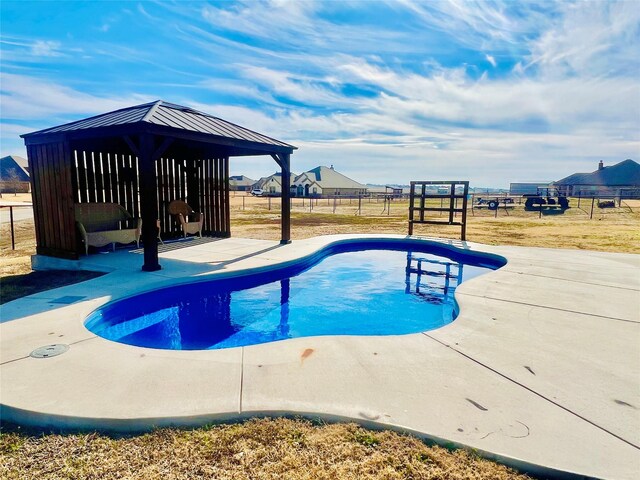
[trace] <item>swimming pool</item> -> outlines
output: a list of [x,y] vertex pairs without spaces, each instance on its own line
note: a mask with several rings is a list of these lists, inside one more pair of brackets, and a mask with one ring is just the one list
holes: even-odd
[[104,338],[126,344],[152,348],[182,350],[217,349],[244,346],[299,337],[326,335],[393,335],[413,333],[439,328],[453,321],[459,312],[454,297],[455,288],[464,281],[506,264],[503,258],[486,254],[480,254],[415,240],[391,241],[358,240],[330,245],[313,255],[279,268],[201,282],[178,285],[144,293],[110,303],[93,312],[85,321],[86,328]]

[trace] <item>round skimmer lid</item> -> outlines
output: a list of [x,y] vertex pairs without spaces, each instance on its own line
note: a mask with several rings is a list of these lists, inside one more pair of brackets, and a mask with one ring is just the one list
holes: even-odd
[[30,353],[30,356],[34,358],[47,358],[56,356],[64,353],[69,350],[69,346],[65,344],[53,344],[37,348]]

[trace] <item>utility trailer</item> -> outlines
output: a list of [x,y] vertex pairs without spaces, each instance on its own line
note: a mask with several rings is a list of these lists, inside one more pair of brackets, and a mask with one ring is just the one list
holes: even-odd
[[487,198],[481,197],[476,197],[472,208],[479,208],[477,209],[486,208],[489,210],[496,210],[500,207],[505,208],[514,208],[514,199],[510,197],[491,197]]

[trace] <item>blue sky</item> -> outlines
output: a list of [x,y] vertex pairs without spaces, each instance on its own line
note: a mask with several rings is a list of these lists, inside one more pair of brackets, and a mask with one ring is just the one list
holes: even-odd
[[[528,2],[514,1],[469,2],[461,1],[296,1],[154,2],[150,1],[38,2],[2,0],[1,8],[1,155],[26,155],[20,134],[159,98],[198,109],[299,146],[291,159],[295,172],[333,163],[338,170],[362,182],[397,183],[429,179],[471,180],[474,186],[508,186],[509,182],[555,180],[576,171],[594,171],[600,158],[608,165],[640,154],[640,4],[635,1]],[[275,171],[275,162],[265,158],[233,159],[231,172],[257,178]]]

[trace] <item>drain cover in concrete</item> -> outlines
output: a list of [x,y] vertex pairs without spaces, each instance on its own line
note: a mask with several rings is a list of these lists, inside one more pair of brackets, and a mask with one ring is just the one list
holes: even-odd
[[69,346],[65,344],[53,344],[41,347],[40,347],[31,352],[30,356],[34,358],[47,358],[56,356],[62,354],[69,350]]
[[56,299],[51,300],[49,303],[70,304],[74,303],[87,297],[83,296],[64,296]]

